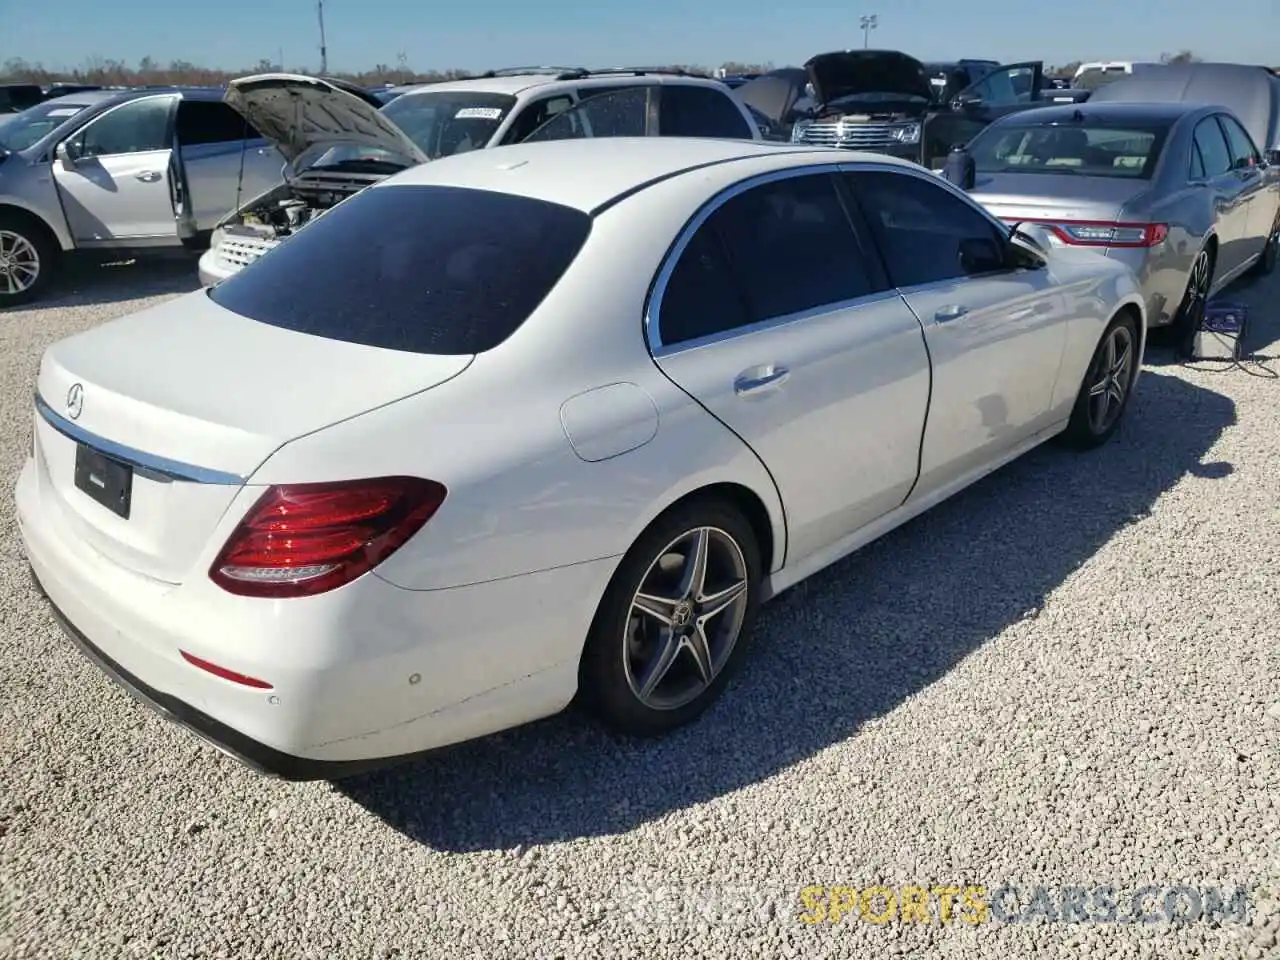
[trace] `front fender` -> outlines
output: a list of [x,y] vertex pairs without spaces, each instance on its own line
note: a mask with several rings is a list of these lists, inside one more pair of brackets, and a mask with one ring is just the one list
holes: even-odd
[[52,178],[50,173],[49,195],[46,202],[37,202],[35,198],[7,193],[0,193],[0,213],[6,210],[17,210],[41,222],[55,237],[61,250],[70,252],[74,247],[74,241],[68,227],[57,196],[56,186],[52,184]]

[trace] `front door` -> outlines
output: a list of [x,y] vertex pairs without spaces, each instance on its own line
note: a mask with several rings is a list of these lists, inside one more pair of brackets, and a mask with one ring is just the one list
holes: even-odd
[[947,112],[932,115],[928,120],[924,134],[927,146],[926,166],[937,169],[945,160],[946,153],[953,147],[967,142],[996,120],[1010,113],[1029,108],[1038,99],[1044,83],[1042,62],[1034,61],[1000,66],[985,74],[982,79],[960,91],[953,100]]
[[178,97],[168,94],[128,101],[95,118],[65,142],[69,164],[54,160],[53,172],[68,225],[77,246],[164,245],[179,243],[174,201],[173,118]]
[[[1047,270],[1006,266],[1007,239],[996,224],[972,203],[923,174],[851,168],[846,178],[885,259],[890,278],[923,326],[933,369],[932,397],[921,452],[920,479],[915,496],[923,496],[981,471],[1050,423],[1059,366],[1065,349],[1068,314]],[[993,255],[984,260],[972,260],[972,250],[986,247]]]
[[929,362],[919,323],[897,293],[888,288],[873,252],[863,248],[848,216],[834,173],[820,171],[764,179],[700,216],[695,231],[661,275],[648,320],[656,362],[668,376],[750,446],[771,473],[786,511],[789,565],[832,544],[901,505],[916,480],[920,440],[929,401]]

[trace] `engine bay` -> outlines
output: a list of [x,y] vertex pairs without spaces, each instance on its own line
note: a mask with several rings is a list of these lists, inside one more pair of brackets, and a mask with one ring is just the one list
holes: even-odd
[[238,216],[222,228],[229,234],[279,240],[290,236],[324,213],[365,188],[385,178],[385,174],[360,174],[326,171],[307,171],[241,209]]

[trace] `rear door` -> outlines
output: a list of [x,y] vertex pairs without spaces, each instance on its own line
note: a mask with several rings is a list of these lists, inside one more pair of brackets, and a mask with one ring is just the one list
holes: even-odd
[[792,171],[741,184],[705,207],[676,246],[658,278],[647,318],[652,350],[661,370],[748,444],[772,474],[788,516],[788,564],[819,551],[901,505],[916,480],[920,442],[929,400],[929,360],[918,321],[884,279],[873,254],[865,249],[851,224],[832,171]]
[[177,141],[197,231],[210,231],[222,217],[239,206],[239,201],[259,195],[280,183],[285,157],[269,143],[234,109],[222,101],[185,99],[177,107]]
[[1007,242],[995,223],[970,203],[925,174],[851,167],[846,177],[885,260],[889,276],[923,326],[934,371],[928,423],[923,439],[918,496],[923,496],[980,471],[1048,423],[1067,334],[1067,305],[1048,270],[976,265],[966,261],[963,244],[984,243],[1003,253]]
[[1237,270],[1245,260],[1244,249],[1248,227],[1248,186],[1233,169],[1234,162],[1224,129],[1213,116],[1198,121],[1193,135],[1192,184],[1209,192],[1212,199],[1218,248],[1215,276],[1222,277]]
[[175,209],[177,181],[172,148],[177,95],[164,94],[127,101],[96,117],[65,142],[71,159],[69,167],[55,160],[52,168],[64,212],[76,246],[165,245],[179,243]]

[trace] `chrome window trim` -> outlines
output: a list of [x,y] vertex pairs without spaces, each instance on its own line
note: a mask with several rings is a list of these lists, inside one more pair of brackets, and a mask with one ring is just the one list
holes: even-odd
[[755,187],[800,176],[865,172],[891,173],[915,178],[950,193],[961,200],[990,224],[997,235],[1009,242],[1012,229],[974,200],[963,190],[922,167],[918,170],[903,165],[871,161],[825,161],[757,174],[729,186],[708,200],[685,225],[660,266],[645,308],[643,324],[650,353],[656,358],[700,348],[855,307],[901,296],[905,291],[916,292],[927,287],[1015,271],[996,271],[991,274],[970,275],[903,288],[892,287],[850,300],[819,306],[800,312],[768,319],[671,345],[664,344],[660,337],[659,320],[662,303],[671,274],[694,234],[718,209],[731,199]]
[[128,464],[141,475],[160,482],[182,481],[213,485],[243,486],[247,478],[231,473],[188,464],[144,452],[94,434],[55,412],[38,393],[34,397],[36,410],[50,427],[72,440],[90,447],[112,458]]

